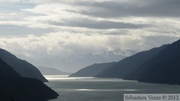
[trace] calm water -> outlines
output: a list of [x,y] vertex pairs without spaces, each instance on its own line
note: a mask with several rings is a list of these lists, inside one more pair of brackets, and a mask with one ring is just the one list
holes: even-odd
[[144,94],[148,93],[157,94],[164,94],[166,93],[171,94],[176,93],[180,93],[180,85],[169,85],[155,84],[141,83],[134,81],[129,81],[118,79],[111,79],[107,78],[107,79],[98,78],[78,77],[71,77],[56,75],[46,75],[45,77],[51,82],[46,83],[47,85],[56,91],[60,95],[58,99],[52,100],[49,101],[123,101],[123,94],[128,94],[133,93]]

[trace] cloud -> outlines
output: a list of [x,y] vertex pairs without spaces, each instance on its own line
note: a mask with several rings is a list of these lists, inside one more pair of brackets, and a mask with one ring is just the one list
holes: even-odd
[[114,49],[133,50],[140,51],[144,50],[149,49],[152,47],[159,46],[165,43],[170,43],[180,38],[180,35],[172,34],[164,34],[152,33],[145,31],[139,30],[135,30],[137,31],[130,32],[127,34],[119,35],[115,35],[89,34],[66,32],[58,32],[46,34],[40,36],[30,35],[23,37],[12,37],[10,38],[0,37],[0,47],[6,49],[19,57],[23,59],[25,59],[38,66],[42,66],[40,65],[54,67],[61,69],[65,71],[75,71],[83,67],[92,64],[87,62],[81,63],[81,62],[86,60],[82,60],[84,56],[92,52],[95,52],[103,50]]
[[50,22],[50,24],[58,26],[62,26],[77,27],[82,27],[94,29],[135,29],[139,28],[150,27],[150,25],[141,24],[137,24],[125,23],[121,22],[105,21],[95,21],[87,19],[83,19],[79,20],[78,19],[74,19],[71,21],[65,21],[65,23],[59,22]]
[[37,65],[56,67],[66,71],[75,71],[80,68],[91,64],[91,63],[86,62],[81,58],[92,52],[111,49],[119,49],[140,51],[145,50],[165,44],[170,43],[180,38],[180,23],[179,16],[180,6],[179,8],[180,0],[109,0],[0,0],[0,47],[6,49],[15,54],[19,57]]
[[1,0],[0,3],[16,3],[22,0]]
[[81,11],[73,11],[72,9],[72,12],[76,12],[82,14],[88,15],[88,16],[112,18],[117,17],[178,17],[180,16],[179,14],[180,8],[179,6],[180,2],[177,0],[150,0],[152,1],[146,0],[133,0],[135,1],[128,0],[124,0],[124,2],[121,2],[114,0],[110,1],[98,2],[88,3],[84,2],[78,3],[75,4],[79,6],[84,6],[89,7],[89,9]]

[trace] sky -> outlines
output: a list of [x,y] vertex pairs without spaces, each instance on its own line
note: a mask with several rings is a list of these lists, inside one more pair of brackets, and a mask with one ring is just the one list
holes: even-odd
[[81,63],[83,57],[90,53],[105,50],[115,50],[119,49],[124,50],[133,50],[138,52],[174,42],[180,38],[180,0],[0,0],[0,48],[6,49],[14,54],[18,57],[26,60],[37,66],[43,66],[57,68],[64,71],[74,72],[75,71],[90,63],[85,64]]

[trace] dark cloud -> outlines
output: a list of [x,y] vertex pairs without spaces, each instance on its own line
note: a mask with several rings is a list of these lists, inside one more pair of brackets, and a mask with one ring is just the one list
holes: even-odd
[[105,21],[97,21],[85,19],[81,19],[77,20],[75,19],[71,21],[65,21],[65,23],[57,22],[50,22],[50,24],[54,25],[63,26],[78,27],[82,27],[94,29],[135,29],[147,27],[149,27],[152,25],[143,24],[139,24],[125,23],[121,22]]
[[[109,1],[101,2],[87,3],[83,2],[79,3],[80,6],[85,6],[90,8],[89,10],[85,10],[77,12],[78,11],[73,11],[71,12],[75,12],[88,15],[99,17],[129,17],[133,16],[148,17],[179,17],[180,15],[180,0],[144,0],[140,0],[132,1],[132,4],[130,0],[126,3]],[[78,3],[76,4],[78,5]]]

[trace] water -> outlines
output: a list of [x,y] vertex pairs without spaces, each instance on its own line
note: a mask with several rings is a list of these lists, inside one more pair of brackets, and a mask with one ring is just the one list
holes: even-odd
[[180,85],[174,85],[160,84],[140,83],[135,81],[131,81],[118,79],[100,78],[82,77],[70,77],[58,75],[46,75],[48,76],[44,76],[51,82],[46,83],[47,85],[53,89],[60,95],[58,98],[59,99],[49,100],[50,101],[123,101],[123,94],[131,94],[135,93],[140,94],[167,94],[180,93]]

